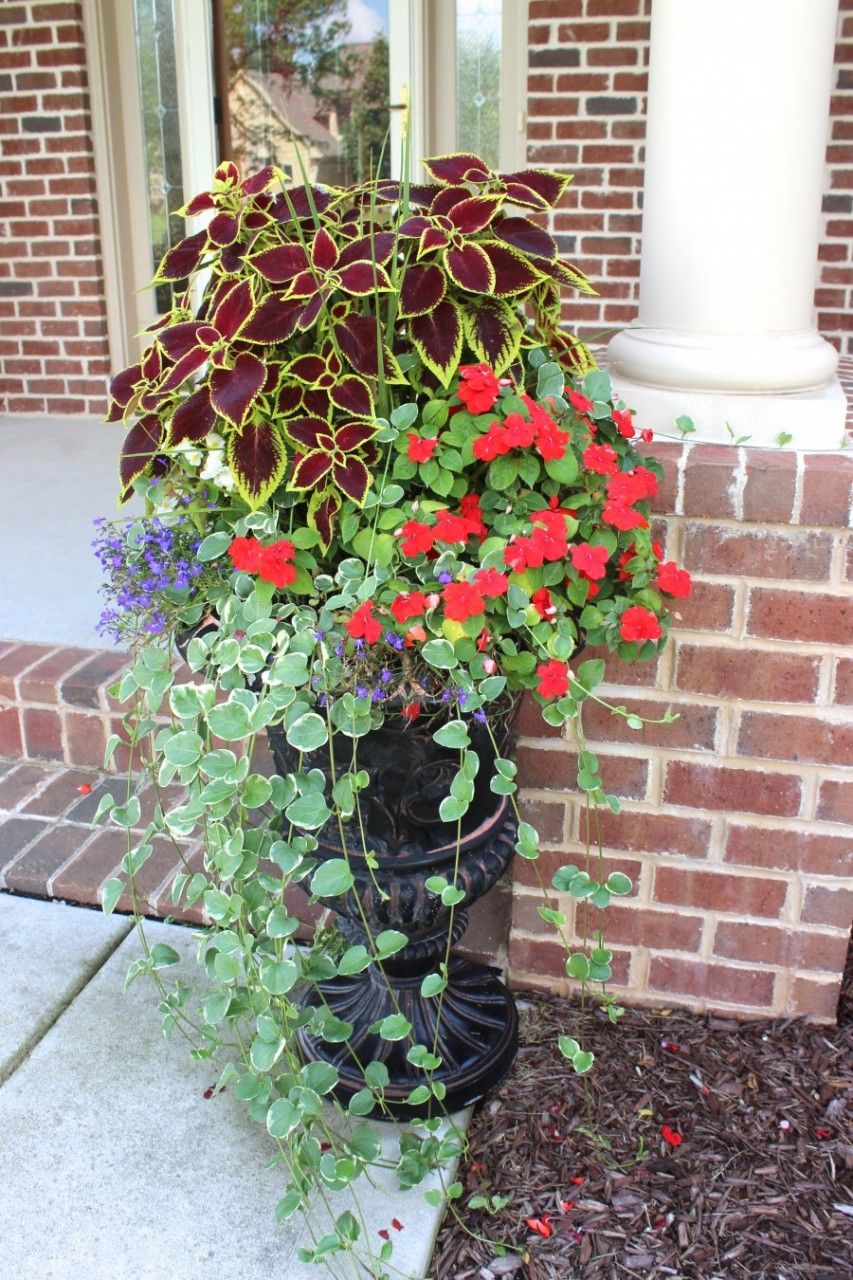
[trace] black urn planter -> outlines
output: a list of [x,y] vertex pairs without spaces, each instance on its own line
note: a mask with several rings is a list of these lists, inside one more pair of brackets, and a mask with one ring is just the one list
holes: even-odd
[[[367,767],[372,781],[360,799],[368,845],[378,863],[370,873],[356,824],[343,828],[355,886],[345,895],[321,900],[337,914],[340,929],[348,942],[368,945],[364,920],[373,936],[391,927],[407,935],[408,944],[379,967],[374,963],[354,976],[339,976],[309,989],[305,1005],[326,1004],[355,1030],[347,1043],[328,1043],[300,1029],[298,1043],[304,1059],[332,1062],[340,1076],[334,1095],[345,1105],[365,1084],[360,1065],[382,1060],[391,1079],[383,1094],[387,1112],[402,1118],[467,1107],[495,1087],[507,1074],[518,1048],[518,1022],[514,1001],[496,969],[450,953],[447,985],[441,997],[422,997],[421,983],[445,958],[452,909],[425,886],[431,876],[455,877],[464,897],[453,910],[452,944],[464,934],[468,907],[496,884],[512,859],[518,826],[508,801],[490,790],[495,754],[484,726],[470,722],[471,747],[481,759],[472,804],[463,818],[457,865],[457,825],[441,822],[438,808],[458,767],[458,752],[437,746],[432,737],[442,714],[413,723],[388,710],[384,724],[358,740],[358,767]],[[418,1108],[404,1101],[426,1077],[406,1058],[413,1040],[386,1041],[370,1028],[387,1015],[400,1012],[412,1023],[414,1041],[435,1050],[443,1061],[431,1078],[443,1082],[447,1093],[440,1106],[432,1099]],[[280,728],[267,732],[277,767],[283,775],[295,770],[297,758]],[[318,833],[320,861],[344,856],[338,826],[330,823]],[[307,764],[330,774],[328,753],[323,748],[307,756]],[[505,752],[511,737],[511,712],[499,740]],[[349,767],[339,754],[345,740],[338,736],[335,745],[338,771]]]

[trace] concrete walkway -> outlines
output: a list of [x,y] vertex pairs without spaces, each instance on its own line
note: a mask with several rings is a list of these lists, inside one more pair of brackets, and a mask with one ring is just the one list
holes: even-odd
[[[138,939],[126,920],[106,918],[85,909],[0,894],[0,947],[4,975],[0,1003],[0,1280],[305,1280],[326,1276],[349,1280],[354,1270],[332,1260],[330,1269],[299,1263],[296,1250],[310,1239],[301,1217],[277,1225],[273,1212],[287,1180],[280,1167],[265,1168],[275,1150],[264,1129],[251,1122],[244,1105],[226,1092],[208,1100],[203,1095],[219,1073],[208,1064],[193,1061],[179,1035],[171,1045],[162,1039],[152,986],[143,978],[124,991],[126,968],[139,952]],[[396,1217],[404,1229],[390,1231],[395,1247],[389,1271],[394,1280],[426,1280],[440,1216],[422,1197],[437,1179],[403,1192],[390,1172],[378,1171],[374,1185],[358,1193],[372,1251]],[[200,982],[190,929],[148,923],[151,941],[168,941],[184,958],[179,975],[192,985]],[[395,1131],[379,1124],[375,1129],[390,1151]],[[329,1229],[318,1206],[314,1225],[318,1235]],[[338,1197],[334,1213],[352,1206],[351,1198]]]

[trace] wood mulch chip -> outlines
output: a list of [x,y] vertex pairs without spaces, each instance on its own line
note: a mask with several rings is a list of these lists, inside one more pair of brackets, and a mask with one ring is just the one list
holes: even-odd
[[[836,1029],[796,1020],[738,1022],[681,1012],[628,1010],[615,1028],[597,1013],[586,1013],[584,1035],[579,1036],[579,1005],[559,998],[521,997],[521,1048],[510,1078],[475,1113],[469,1135],[471,1154],[458,1173],[465,1191],[456,1206],[468,1229],[487,1239],[471,1238],[448,1213],[438,1240],[429,1280],[608,1280],[613,1277],[743,1280],[847,1280],[853,1273],[853,1136],[850,1123],[853,1094],[853,964],[849,966]],[[597,1053],[588,1078],[577,1077],[555,1047],[558,1033],[574,1035]],[[467,1207],[470,1196],[507,1195],[508,1205],[493,1215]],[[494,1241],[522,1250],[502,1255]]]

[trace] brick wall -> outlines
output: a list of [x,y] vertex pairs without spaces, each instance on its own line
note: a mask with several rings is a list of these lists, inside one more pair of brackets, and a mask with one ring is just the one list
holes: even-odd
[[80,3],[3,2],[0,6],[0,413],[103,413],[105,377],[109,369],[103,282],[98,236],[94,167]]
[[[606,939],[614,944],[616,983],[633,1002],[685,1004],[743,1013],[834,1015],[853,911],[853,773],[853,729],[849,710],[853,689],[853,666],[847,645],[853,632],[852,563],[846,544],[853,460],[842,455],[813,455],[701,445],[660,444],[655,451],[666,467],[659,510],[677,513],[660,522],[667,556],[684,564],[694,576],[694,595],[679,605],[677,630],[655,669],[608,662],[609,699],[655,717],[671,706],[681,717],[674,723],[637,732],[588,703],[584,723],[607,786],[623,799],[623,812],[601,820],[606,868],[627,871],[636,891],[604,913]],[[573,745],[546,727],[533,707],[524,719],[519,761],[529,815],[548,843],[539,867],[547,884],[557,866],[578,859],[582,814],[575,794]],[[563,951],[536,912],[542,900],[531,864],[518,860],[516,866],[510,969],[518,984],[567,988]],[[559,907],[571,914],[571,901],[555,894]]]
[[[569,169],[577,175],[552,223],[562,248],[592,278],[600,297],[570,301],[565,310],[566,320],[587,336],[601,335],[634,319],[637,315],[647,79],[651,0],[530,0],[528,135],[529,162]],[[818,284],[815,297],[820,332],[844,352],[853,353],[853,8],[853,0],[840,0],[835,89],[832,99]]]

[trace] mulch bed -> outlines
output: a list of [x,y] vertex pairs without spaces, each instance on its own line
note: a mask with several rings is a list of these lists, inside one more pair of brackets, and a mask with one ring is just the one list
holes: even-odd
[[[448,1214],[440,1235],[429,1280],[608,1280],[613,1277],[743,1280],[847,1280],[853,1272],[853,1136],[850,1121],[853,1086],[853,967],[850,963],[836,1029],[796,1020],[740,1022],[679,1012],[628,1010],[616,1028],[597,1014],[587,1012],[584,1045],[596,1051],[596,1062],[588,1078],[576,1077],[555,1046],[558,1033],[578,1034],[579,1008],[568,1000],[537,996],[521,998],[522,1046],[513,1071],[501,1089],[478,1108],[470,1130],[470,1156],[459,1172],[465,1191],[457,1205],[467,1227],[488,1239],[472,1239]],[[507,1206],[492,1216],[466,1206],[476,1194],[509,1196]],[[491,1240],[522,1249],[502,1256]]]

